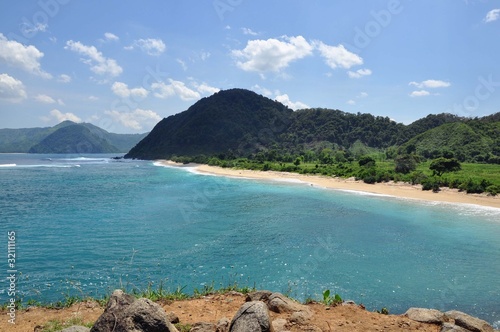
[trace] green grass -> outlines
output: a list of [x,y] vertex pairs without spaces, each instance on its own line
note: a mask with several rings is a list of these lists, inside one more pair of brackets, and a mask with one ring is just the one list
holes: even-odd
[[90,328],[92,327],[94,323],[92,322],[85,322],[80,318],[73,318],[71,319],[66,321],[56,320],[52,320],[47,322],[42,328],[41,332],[52,332],[61,331],[61,330],[74,325],[83,326]]

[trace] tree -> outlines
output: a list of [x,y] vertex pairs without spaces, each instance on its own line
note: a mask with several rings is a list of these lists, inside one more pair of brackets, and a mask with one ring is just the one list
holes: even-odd
[[366,167],[374,167],[375,165],[375,161],[372,157],[368,156],[364,156],[360,158],[358,162],[359,166]]
[[417,163],[414,156],[412,155],[403,155],[396,158],[395,159],[395,171],[398,173],[408,174],[409,173],[416,170],[417,164]]
[[448,159],[446,158],[441,157],[432,161],[430,165],[429,169],[433,171],[433,175],[437,175],[440,176],[444,173],[449,172],[453,172],[461,170],[461,166],[459,161],[457,159],[453,158]]

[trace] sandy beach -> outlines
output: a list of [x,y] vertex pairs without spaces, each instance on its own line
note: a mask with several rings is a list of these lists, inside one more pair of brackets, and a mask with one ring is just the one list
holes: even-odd
[[206,165],[196,165],[192,164],[184,165],[166,160],[159,160],[158,162],[166,166],[187,167],[193,167],[196,172],[214,175],[247,178],[274,181],[300,181],[310,185],[339,190],[344,190],[364,192],[382,195],[421,200],[465,204],[471,204],[496,208],[500,209],[500,196],[488,196],[485,194],[467,194],[456,189],[442,188],[440,192],[436,193],[429,191],[422,191],[421,185],[411,185],[407,183],[396,183],[392,182],[372,184],[367,184],[361,181],[357,181],[352,178],[347,179],[330,177],[315,175],[304,175],[295,173],[268,171],[264,172],[260,171],[224,168]]

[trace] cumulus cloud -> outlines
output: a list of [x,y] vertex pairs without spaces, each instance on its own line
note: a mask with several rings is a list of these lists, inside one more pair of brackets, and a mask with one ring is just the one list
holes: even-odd
[[189,88],[182,82],[169,79],[170,84],[166,84],[163,82],[158,83],[154,83],[150,86],[155,92],[154,96],[164,99],[170,97],[177,96],[183,100],[186,101],[198,99],[201,97],[199,93]]
[[42,70],[41,67],[40,61],[44,54],[32,45],[26,46],[14,40],[9,40],[0,32],[0,61],[14,67],[20,68],[25,71],[47,79],[52,78],[52,75]]
[[107,31],[104,35],[105,39],[109,41],[118,41],[119,39],[119,37],[112,33],[108,32]]
[[115,94],[120,97],[125,98],[131,97],[138,98],[145,98],[147,97],[149,93],[146,89],[141,87],[129,89],[127,84],[120,82],[114,82],[111,88],[114,94]]
[[23,24],[21,26],[21,30],[24,36],[33,36],[37,34],[39,32],[44,32],[47,30],[48,26],[47,24],[40,23],[32,24],[25,20]]
[[40,94],[36,96],[34,98],[37,102],[49,104],[53,104],[56,103],[56,100],[49,96],[44,94]]
[[253,40],[249,41],[244,49],[240,50],[232,50],[233,57],[237,59],[236,63],[238,67],[246,71],[250,71],[262,73],[267,72],[278,72],[289,66],[291,62],[301,59],[312,54],[313,48],[302,36],[292,37],[285,36],[280,40],[276,39],[258,40]]
[[157,39],[149,38],[147,39],[143,39],[135,40],[132,45],[125,47],[125,49],[130,50],[137,48],[139,48],[144,52],[148,54],[148,55],[157,56],[161,55],[166,49],[166,45],[164,43],[161,39]]
[[361,65],[363,64],[363,59],[358,55],[354,53],[349,51],[341,44],[337,46],[331,46],[324,43],[320,41],[314,41],[314,47],[318,50],[328,66],[333,69],[339,68],[349,69],[354,66]]
[[282,94],[276,96],[275,100],[285,105],[294,110],[308,108],[310,107],[304,103],[300,102],[301,101],[292,102],[287,94]]
[[67,113],[63,113],[57,109],[53,109],[49,114],[51,114],[43,119],[47,121],[48,122],[54,119],[59,123],[67,120],[78,123],[83,121],[80,118],[74,114],[69,112]]
[[352,100],[348,100],[346,103],[349,105],[355,105],[356,103],[356,101],[355,101],[351,99]]
[[68,83],[72,81],[70,80],[72,80],[70,76],[65,74],[62,74],[58,77],[57,81],[63,83]]
[[193,84],[196,89],[200,94],[211,95],[220,91],[220,89],[209,85],[204,82],[200,84],[195,83]]
[[26,93],[24,84],[19,80],[12,77],[7,74],[0,74],[0,100],[3,100],[14,103],[18,103],[27,98],[27,93]]
[[427,81],[417,82],[410,82],[409,84],[410,86],[414,86],[420,89],[429,88],[445,88],[451,86],[451,83],[449,82],[438,80],[425,80]]
[[90,66],[91,71],[99,75],[108,75],[112,77],[118,76],[122,73],[123,69],[117,64],[116,60],[109,58],[104,57],[102,53],[94,46],[88,46],[81,43],[77,41],[69,40],[66,44],[65,49],[70,50],[79,54],[85,57],[82,61]]
[[95,96],[92,95],[87,98],[91,101],[95,101],[99,100],[99,98]]
[[419,91],[414,91],[411,93],[410,94],[411,97],[421,97],[430,95],[430,92],[425,90],[417,90]]
[[499,19],[500,17],[500,9],[494,9],[490,11],[489,11],[484,19],[485,24],[486,23],[490,23],[495,21]]
[[359,70],[352,72],[354,71],[348,71],[348,76],[351,78],[360,78],[364,76],[368,76],[372,74],[372,71],[369,69],[359,69]]
[[143,130],[144,127],[151,128],[162,119],[158,114],[153,111],[141,109],[138,108],[131,112],[119,112],[115,110],[109,111],[110,110],[103,112],[125,127],[130,128],[136,130]]
[[362,92],[356,97],[359,98],[364,98],[368,97],[368,93],[364,92]]
[[256,84],[257,85],[252,86],[252,90],[260,94],[268,97],[272,95],[272,94],[271,90],[268,89],[260,86]]

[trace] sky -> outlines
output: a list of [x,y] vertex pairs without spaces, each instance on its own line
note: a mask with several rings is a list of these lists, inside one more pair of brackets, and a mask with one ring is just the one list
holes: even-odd
[[370,113],[408,124],[429,114],[450,113],[471,118],[500,112],[500,2],[489,0],[287,0],[266,1],[262,0],[141,0],[78,1],[74,0],[21,0],[0,2],[0,128],[48,127],[65,120],[88,122],[114,133],[141,133],[149,131],[163,118],[184,111],[197,101],[220,90],[235,88],[248,89],[280,102],[295,110],[303,108],[331,108],[353,113]]

